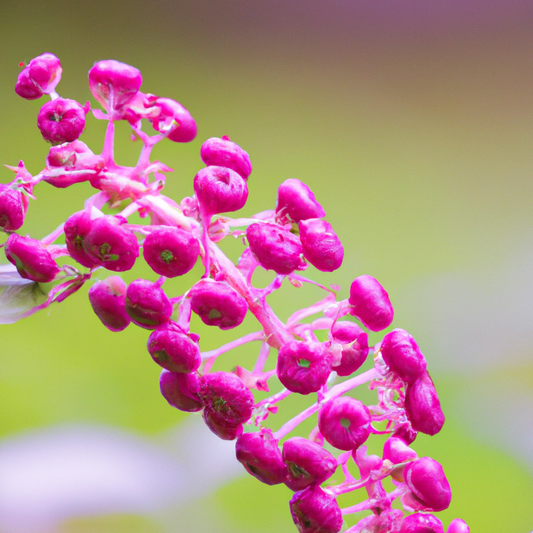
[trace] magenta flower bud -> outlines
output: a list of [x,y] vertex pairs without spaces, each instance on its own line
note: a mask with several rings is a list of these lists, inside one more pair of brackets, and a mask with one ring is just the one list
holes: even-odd
[[259,432],[242,434],[238,439],[236,443],[236,454],[237,460],[241,462],[248,473],[255,477],[260,481],[268,485],[273,485],[283,483],[288,475],[287,467],[283,461],[278,445],[278,441],[274,437],[270,429],[263,428]]
[[290,508],[292,517],[299,533],[337,533],[341,530],[343,522],[341,511],[334,497],[326,493],[318,486],[314,485],[302,491],[296,492],[290,501]]
[[405,466],[404,475],[405,481],[416,500],[429,510],[438,512],[447,509],[450,504],[452,495],[450,487],[441,465],[436,461],[428,457],[423,457]]
[[319,270],[326,272],[331,272],[339,268],[342,264],[344,253],[343,247],[339,239],[328,222],[315,218],[299,221],[300,240],[302,245],[304,257],[314,266]]
[[356,449],[366,441],[370,433],[370,414],[368,408],[360,401],[350,397],[339,397],[330,400],[323,405],[319,411],[318,424],[321,433],[328,442],[336,448],[347,451]]
[[195,412],[200,410],[204,407],[197,393],[198,385],[198,379],[196,373],[192,373],[186,374],[173,372],[163,369],[160,378],[160,387],[161,393],[170,405],[182,411],[189,412]]
[[38,116],[37,124],[42,135],[45,140],[54,144],[60,144],[77,140],[84,130],[86,110],[77,102],[69,99],[57,98],[48,102],[41,107]]
[[353,306],[352,314],[358,318],[367,327],[373,331],[380,331],[386,328],[392,323],[394,312],[387,293],[374,277],[367,275],[361,275],[351,283],[349,303]]
[[290,232],[277,225],[268,223],[254,223],[249,226],[246,231],[246,235],[249,245],[251,251],[263,268],[267,270],[273,270],[277,273],[286,275],[291,273],[295,270],[304,270],[307,266],[302,257],[303,251],[299,238]]
[[384,336],[381,345],[381,352],[384,362],[389,366],[390,370],[396,373],[401,379],[407,383],[412,383],[426,372],[426,361],[417,344],[413,337],[406,331],[402,329],[395,329]]
[[16,268],[21,277],[40,283],[47,283],[53,281],[60,270],[53,258],[41,241],[27,237],[23,237],[12,233],[5,244],[5,251],[6,257]]
[[217,326],[223,330],[235,328],[241,324],[247,312],[247,307],[246,300],[227,284],[222,282],[216,282],[208,280],[201,280],[191,288],[189,295],[191,302],[191,307],[194,312],[199,315],[202,320],[206,325]]
[[149,104],[149,110],[156,110],[160,111],[150,119],[155,130],[164,133],[168,133],[167,138],[175,142],[190,142],[197,136],[197,127],[193,118],[187,109],[178,102],[168,98],[157,98],[153,103]]
[[177,227],[159,227],[150,233],[146,238],[143,245],[143,256],[148,264],[157,274],[170,278],[183,275],[191,270],[194,266],[197,260],[200,250],[198,240],[190,233]]
[[302,220],[313,218],[320,218],[324,217],[326,213],[322,207],[315,199],[314,194],[307,185],[297,179],[288,179],[281,184],[278,189],[278,197],[275,211],[281,221],[298,223]]
[[457,518],[453,520],[452,520],[446,532],[447,533],[470,533],[470,529],[466,522],[461,519]]
[[242,177],[231,169],[218,166],[209,166],[199,171],[194,178],[194,190],[201,208],[207,216],[220,213],[237,211],[245,205],[248,195],[248,190],[246,182]]
[[283,445],[282,457],[288,468],[288,476],[285,483],[292,491],[300,491],[313,484],[319,485],[332,476],[337,467],[337,461],[332,454],[316,443],[301,437],[294,437],[287,440]]
[[444,533],[441,521],[433,515],[416,513],[409,516],[403,519],[399,533]]
[[335,323],[331,329],[331,335],[334,341],[344,345],[342,349],[341,361],[339,365],[331,367],[341,376],[346,376],[350,375],[361,367],[365,361],[369,352],[368,341],[368,334],[361,329],[358,325],[353,322],[345,321],[340,321]]
[[176,328],[160,328],[151,333],[147,343],[147,348],[154,361],[167,370],[178,373],[190,373],[196,371],[200,365],[201,361],[200,349],[197,342],[180,329]]
[[[44,173],[44,181],[57,188],[65,188],[75,183],[79,183],[88,180],[103,169],[105,163],[102,157],[93,153],[84,142],[77,140],[70,143],[66,143],[56,146],[52,146],[47,157],[47,169],[50,174]],[[61,168],[65,170],[63,174],[56,172]],[[85,169],[88,172],[80,172]]]
[[306,395],[312,392],[316,392],[325,384],[330,373],[331,357],[324,343],[292,340],[284,344],[279,351],[277,365],[277,374],[280,381],[288,390],[301,394]]
[[226,372],[214,372],[206,375],[200,380],[198,394],[205,407],[203,413],[204,420],[211,431],[224,440],[232,440],[242,434],[242,424],[251,417],[254,403],[254,398],[251,392],[235,374]]
[[426,372],[412,384],[408,384],[406,388],[405,401],[406,414],[414,430],[430,435],[435,435],[441,430],[445,421],[445,417],[441,409],[440,402],[432,380],[428,373]]
[[417,435],[417,431],[413,429],[409,422],[403,424],[396,426],[396,427],[391,437],[396,437],[400,438],[408,445],[412,443],[416,439]]
[[230,140],[228,137],[224,136],[222,139],[214,137],[209,139],[204,142],[201,148],[201,158],[204,163],[209,166],[213,165],[222,167],[229,168],[238,173],[243,179],[247,180],[252,171],[252,167],[248,153],[243,150],[240,146]]
[[54,55],[50,53],[45,53],[31,60],[29,64],[19,74],[15,88],[15,92],[20,96],[26,99],[31,100],[39,98],[44,94],[51,94],[55,89],[61,78],[62,69],[58,58]]
[[105,215],[105,216],[92,220],[90,230],[83,241],[84,250],[100,265],[109,270],[120,272],[130,270],[133,266],[139,254],[139,246],[135,234],[126,228],[121,226],[128,221],[120,216]]
[[64,227],[65,240],[69,254],[75,261],[88,268],[93,268],[99,265],[99,261],[87,253],[85,246],[85,240],[92,227],[92,220],[89,212],[84,210],[74,214],[66,220]]
[[153,283],[147,280],[142,279],[138,279],[129,284],[126,294],[126,310],[132,321],[137,325],[146,329],[154,329],[158,326],[169,323],[173,310],[172,304],[162,289],[158,287]]
[[19,190],[9,185],[0,184],[0,229],[9,232],[17,230],[23,225],[28,206],[28,198]]
[[139,70],[126,64],[113,60],[104,60],[96,63],[89,71],[89,86],[92,93],[96,100],[107,110],[111,112],[120,110],[126,104],[134,98],[140,87],[142,82],[142,77]]
[[126,311],[125,304],[127,285],[119,276],[110,276],[104,280],[96,282],[88,291],[88,296],[93,310],[105,327],[112,331],[116,332],[124,330],[130,324],[130,319]]
[[389,437],[384,445],[383,452],[383,459],[387,459],[394,464],[397,464],[417,459],[418,458],[417,453],[404,442],[401,438],[395,437]]

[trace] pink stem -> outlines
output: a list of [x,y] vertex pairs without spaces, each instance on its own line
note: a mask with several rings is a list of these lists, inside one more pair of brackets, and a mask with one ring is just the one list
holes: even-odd
[[222,346],[217,349],[201,353],[201,356],[203,360],[212,358],[216,358],[222,354],[234,348],[249,342],[263,340],[264,338],[264,333],[262,331],[258,332],[251,333],[233,341]]
[[108,123],[105,136],[103,149],[101,154],[107,164],[114,161],[114,146],[115,126],[113,120],[109,120]]
[[[324,399],[322,403],[339,396],[347,392],[360,385],[377,378],[379,375],[375,369],[371,369],[363,373],[333,387],[324,395]],[[306,409],[298,415],[284,424],[274,435],[278,440],[282,438],[290,432],[302,422],[316,412],[320,408],[320,403],[317,402]]]
[[255,373],[263,372],[264,366],[268,358],[270,351],[270,347],[267,343],[263,342],[261,346],[258,358],[256,361],[253,371]]
[[271,346],[277,349],[294,338],[287,330],[285,326],[276,315],[264,299],[258,297],[252,287],[247,284],[245,279],[241,273],[237,268],[213,242],[208,243],[212,256],[213,261],[216,266],[220,276],[224,278],[239,294],[245,298],[249,309],[263,327],[266,342]]

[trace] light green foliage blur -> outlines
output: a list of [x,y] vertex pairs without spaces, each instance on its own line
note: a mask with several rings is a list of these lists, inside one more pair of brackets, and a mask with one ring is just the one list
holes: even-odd
[[[127,2],[52,2],[3,3],[0,9],[0,163],[14,165],[22,158],[32,174],[41,170],[48,149],[35,124],[40,102],[24,102],[13,91],[19,63],[46,51],[58,55],[65,70],[58,91],[62,96],[92,102],[85,75],[95,60],[111,58],[129,63],[142,70],[143,90],[179,100],[198,122],[198,139],[184,146],[165,141],[154,149],[154,156],[176,170],[168,176],[166,193],[176,201],[192,193],[192,178],[202,165],[198,150],[207,137],[227,135],[249,152],[254,166],[245,216],[274,207],[278,183],[288,178],[298,178],[310,185],[345,247],[345,263],[338,273],[328,275],[308,269],[309,276],[323,283],[339,283],[343,298],[356,275],[372,274],[387,288],[396,311],[395,326],[408,328],[419,341],[431,371],[432,355],[423,348],[428,339],[409,313],[404,288],[414,281],[444,272],[475,273],[504,258],[508,235],[531,234],[533,109],[530,91],[533,72],[518,61],[513,67],[486,37],[421,34],[422,42],[384,42],[372,32],[353,37],[343,48],[334,31],[313,36],[313,21],[300,22],[293,41],[289,31],[254,34],[232,19],[241,4],[229,2],[227,13],[218,2]],[[185,415],[169,407],[158,391],[159,370],[144,348],[149,332],[132,326],[122,333],[111,333],[101,326],[88,304],[86,287],[62,304],[16,324],[2,326],[0,350],[0,437],[64,422],[90,422],[115,426],[154,436],[183,421]],[[466,376],[432,373],[448,419],[441,434],[433,438],[419,437],[414,446],[419,455],[430,455],[443,464],[453,490],[452,506],[439,515],[446,524],[457,515],[467,520],[473,532],[529,531],[532,527],[533,477],[513,456],[477,440],[447,407],[470,387]],[[294,532],[288,509],[289,490],[285,487],[267,487],[246,475],[189,507],[190,514],[218,513],[219,531]],[[81,206],[92,190],[88,183],[59,191],[43,183],[35,191],[23,232],[40,239]],[[157,521],[133,516],[83,517],[65,524],[64,533],[157,531]],[[269,301],[282,318],[322,296],[316,289],[286,286]],[[129,140],[128,128],[122,124],[117,129],[117,162],[133,165],[140,147]],[[202,349],[211,349],[237,335],[208,328],[194,318],[192,330],[200,333]],[[222,358],[217,369],[251,365],[257,349],[255,344]],[[83,140],[97,153],[103,140],[103,125],[89,115]],[[172,297],[181,294],[202,274],[199,265],[183,279],[170,281]],[[184,516],[174,531],[202,530],[202,522]],[[124,279],[155,277],[141,261]],[[237,240],[222,246],[236,260],[243,245]],[[525,372],[511,370],[494,373],[510,383]],[[513,42],[518,54],[532,44],[519,34]],[[310,400],[301,398],[285,410],[287,418]],[[248,316],[240,334],[256,330],[254,320]],[[0,169],[0,182],[11,180],[11,172]],[[514,79],[512,89],[501,78]]]

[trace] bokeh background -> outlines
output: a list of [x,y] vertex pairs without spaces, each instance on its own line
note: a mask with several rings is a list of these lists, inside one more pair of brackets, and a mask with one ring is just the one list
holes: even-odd
[[[41,101],[26,102],[13,92],[20,63],[46,51],[60,56],[64,74],[58,90],[62,96],[92,102],[85,75],[96,60],[112,58],[131,64],[143,71],[143,90],[176,99],[189,109],[198,122],[199,136],[191,144],[160,143],[154,156],[176,170],[167,179],[167,193],[176,200],[192,193],[192,178],[200,167],[199,148],[207,137],[228,135],[250,153],[254,167],[245,216],[274,207],[277,185],[286,178],[300,178],[312,188],[345,246],[346,254],[341,270],[332,275],[308,272],[325,283],[340,283],[345,297],[353,277],[371,273],[388,291],[396,311],[395,326],[410,330],[424,350],[448,420],[438,437],[416,439],[417,453],[432,456],[443,464],[454,493],[451,508],[439,515],[446,525],[457,515],[467,520],[473,532],[530,532],[533,528],[533,149],[533,4],[527,0],[382,0],[271,0],[267,2],[236,0],[23,1],[3,0],[0,4],[0,162],[15,165],[22,158],[33,174],[42,169],[48,149],[35,125]],[[84,289],[60,305],[0,330],[0,533],[173,532],[295,532],[288,509],[289,489],[265,486],[245,475],[233,458],[233,445],[214,439],[196,415],[187,417],[169,407],[158,392],[158,370],[145,351],[147,332],[132,326],[119,335],[106,331],[91,312]],[[87,183],[60,191],[43,184],[36,188],[23,232],[40,239],[81,206],[91,190]],[[282,317],[319,296],[314,290],[285,287],[271,302]],[[139,149],[123,126],[118,128],[117,161],[134,165]],[[195,321],[204,350],[233,338],[233,333],[212,331]],[[103,139],[103,125],[90,117],[82,139],[98,153]],[[227,370],[254,356],[255,347],[229,354],[218,366]],[[199,268],[171,285],[176,296],[199,276]],[[140,264],[125,279],[152,275]],[[278,416],[288,417],[304,405],[296,402]],[[228,254],[237,257],[240,243],[228,244]],[[0,182],[9,182],[13,174],[0,169]],[[254,331],[253,320],[247,319],[242,331]]]

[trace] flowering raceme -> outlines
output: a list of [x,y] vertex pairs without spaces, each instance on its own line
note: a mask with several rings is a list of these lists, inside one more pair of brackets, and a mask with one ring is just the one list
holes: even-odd
[[[267,485],[284,484],[295,493],[288,506],[299,533],[338,533],[347,514],[365,512],[366,516],[347,530],[351,533],[443,533],[442,523],[433,513],[449,508],[452,493],[442,466],[431,457],[419,457],[411,446],[419,431],[433,436],[443,427],[444,417],[426,360],[414,338],[404,329],[393,329],[377,344],[369,347],[368,330],[376,332],[389,328],[395,315],[387,292],[373,276],[359,274],[351,285],[349,299],[337,300],[337,286],[322,287],[324,298],[309,307],[294,312],[284,324],[266,301],[286,280],[296,288],[314,282],[300,274],[311,265],[322,272],[333,272],[341,266],[345,249],[308,185],[291,177],[279,186],[276,207],[251,218],[231,219],[226,213],[238,211],[246,204],[252,169],[249,154],[226,136],[205,140],[199,156],[205,165],[193,179],[195,196],[184,198],[179,204],[162,194],[168,166],[150,159],[152,149],[159,141],[188,142],[196,138],[196,124],[188,110],[175,100],[141,92],[142,78],[138,69],[114,60],[98,61],[89,71],[89,89],[104,111],[59,96],[56,90],[62,71],[59,59],[49,52],[33,59],[19,75],[15,93],[29,100],[51,95],[39,112],[38,127],[51,146],[43,171],[33,176],[20,161],[13,183],[0,185],[0,227],[9,235],[4,247],[14,285],[54,283],[45,302],[19,315],[24,317],[68,297],[89,282],[89,303],[104,326],[117,333],[132,324],[147,329],[147,352],[161,368],[160,391],[171,407],[187,412],[201,411],[207,427],[223,440],[236,440],[236,458],[248,473]],[[39,240],[19,233],[35,186],[41,181],[62,189],[87,180],[97,191],[53,233]],[[203,351],[199,336],[189,330],[193,312],[207,325],[225,330],[239,328],[248,312],[259,322],[259,329],[211,351]],[[126,120],[143,146],[136,167],[121,166],[114,161],[115,121]],[[216,359],[234,347],[253,342],[261,344],[252,370],[237,366],[235,372],[211,371]],[[80,140],[88,113],[108,124],[102,151],[97,155]],[[310,397],[309,407],[274,430],[278,404],[294,393]],[[205,270],[201,280],[193,279],[184,295],[166,295],[165,280],[189,273],[200,257]],[[156,281],[138,279],[127,285],[117,273],[128,271],[143,258],[155,274]],[[216,244],[227,236],[241,237],[245,246],[236,266]],[[377,392],[377,404],[367,405],[347,393],[366,383]],[[369,496],[364,502],[340,509],[337,496],[364,488]],[[381,457],[367,454],[365,443],[374,434],[388,434]],[[273,270],[273,281],[263,289],[251,282],[256,269]],[[307,437],[291,434],[310,417],[315,417],[315,427]],[[280,382],[280,391],[258,401],[252,391],[266,391]],[[469,532],[465,522],[455,518],[446,532]],[[374,364],[372,369],[356,374],[371,352]],[[105,203],[120,212],[114,215],[102,213]],[[147,223],[134,225],[129,219],[136,213]],[[389,477],[395,489],[387,493],[382,483]],[[143,118],[155,130],[150,134],[143,130]],[[392,505],[398,498],[404,511]],[[64,234],[65,244],[54,244]],[[350,472],[359,469],[358,480]]]

